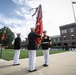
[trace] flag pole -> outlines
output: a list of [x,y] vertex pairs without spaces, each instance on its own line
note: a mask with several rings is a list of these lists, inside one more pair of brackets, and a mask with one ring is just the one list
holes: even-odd
[[73,13],[75,22],[76,25],[76,19],[74,9],[73,5],[74,1],[73,3],[72,0],[71,0]]
[[2,58],[2,53],[3,41],[5,38],[6,29],[2,35],[1,40],[2,38],[2,42],[1,49],[0,58]]
[[2,46],[1,44],[1,50],[0,57],[2,60]]

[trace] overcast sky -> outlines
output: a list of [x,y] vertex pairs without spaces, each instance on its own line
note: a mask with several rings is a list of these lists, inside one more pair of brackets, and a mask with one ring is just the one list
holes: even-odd
[[[0,28],[1,28],[5,26],[9,27],[15,34],[16,35],[17,33],[21,33],[21,37],[23,41],[27,36],[29,34],[30,30],[31,27],[35,27],[36,17],[37,16],[32,17],[31,15],[33,14],[35,10],[30,11],[31,8],[35,8],[36,7],[40,4],[42,5],[43,19],[43,29],[48,31],[47,32],[47,33],[49,36],[60,35],[60,33],[59,26],[60,26],[71,23],[76,22],[74,21],[74,17],[73,13],[71,0],[0,0]],[[73,4],[74,8],[75,11],[76,9],[76,4]],[[72,0],[75,1],[76,1],[76,0]]]

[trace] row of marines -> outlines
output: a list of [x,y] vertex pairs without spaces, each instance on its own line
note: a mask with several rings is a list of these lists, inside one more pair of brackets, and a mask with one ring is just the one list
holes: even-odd
[[[36,38],[40,38],[40,35],[35,32],[35,28],[31,28],[31,31],[28,35],[28,43],[29,57],[29,62],[28,71],[31,72],[37,71],[36,66],[35,68],[36,59],[36,55],[37,45],[35,41]],[[49,64],[49,49],[52,44],[52,42],[49,36],[47,34],[46,36],[46,31],[43,31],[43,36],[41,42],[41,44],[44,56],[44,62],[43,66],[47,67]],[[13,66],[20,65],[19,63],[20,49],[21,38],[20,37],[20,33],[18,33],[16,39],[15,37],[14,46],[15,51],[14,56]]]

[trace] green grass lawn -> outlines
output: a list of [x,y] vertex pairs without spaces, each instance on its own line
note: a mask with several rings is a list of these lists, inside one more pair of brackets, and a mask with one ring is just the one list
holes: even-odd
[[[9,62],[9,60],[13,60],[14,52],[14,50],[12,49],[4,49],[6,50],[2,50],[2,59],[8,60]],[[28,50],[21,50],[20,55],[20,59],[24,58],[28,58]],[[67,52],[67,50],[50,50],[50,54],[60,53],[63,52]],[[37,56],[42,56],[43,54],[42,50],[37,50]]]

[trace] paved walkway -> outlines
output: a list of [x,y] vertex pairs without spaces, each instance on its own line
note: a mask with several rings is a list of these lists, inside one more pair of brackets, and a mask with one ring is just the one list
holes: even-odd
[[28,72],[28,58],[24,59],[20,59],[20,65],[18,66],[12,66],[13,61],[8,61],[0,62],[0,75],[76,75],[76,52],[70,52],[72,51],[68,52],[61,53],[50,55],[50,63],[48,67],[43,67],[42,65],[44,61],[43,58],[43,56],[37,57],[36,64],[36,68],[39,69],[35,72],[31,72],[33,73]]
[[7,60],[0,59],[0,63],[1,62],[7,61]]

